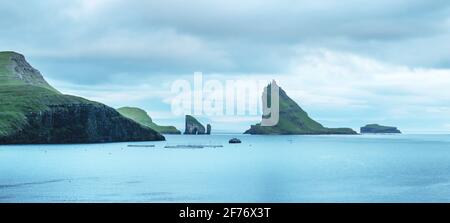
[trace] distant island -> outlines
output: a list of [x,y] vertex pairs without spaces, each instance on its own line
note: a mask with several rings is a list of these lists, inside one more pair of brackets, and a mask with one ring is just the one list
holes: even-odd
[[147,113],[147,112],[139,108],[133,107],[122,107],[116,110],[124,116],[131,119],[136,122],[140,124],[148,127],[157,131],[162,134],[181,134],[181,131],[180,131],[173,126],[162,126],[155,124],[151,118]]
[[209,124],[207,124],[206,130],[205,128],[197,119],[190,115],[186,115],[185,118],[185,130],[184,134],[189,135],[194,135],[211,134],[211,125]]
[[[289,97],[281,87],[279,89],[279,107],[280,111],[279,116],[279,122],[274,126],[261,126],[261,124],[252,125],[244,134],[276,135],[313,135],[336,134],[344,134],[353,135],[358,133],[349,128],[327,128],[310,118],[306,112],[294,101]],[[267,98],[271,99],[271,85],[277,83],[273,82],[264,89],[268,92]],[[263,104],[267,105],[268,102],[263,100]]]
[[103,104],[78,97],[62,94],[47,83],[41,73],[28,63],[23,55],[13,52],[0,52],[0,144],[39,144],[72,143],[97,143],[131,141],[146,141],[165,140],[164,136],[152,129],[123,116],[114,109]]
[[395,134],[401,134],[401,132],[397,127],[385,126],[380,125],[376,124],[370,124],[363,127],[361,127],[360,132],[363,134],[380,134],[384,133]]

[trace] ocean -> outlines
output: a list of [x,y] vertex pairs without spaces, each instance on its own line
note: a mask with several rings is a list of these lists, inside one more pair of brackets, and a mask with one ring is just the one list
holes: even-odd
[[[260,136],[233,134],[220,134],[199,136],[167,135],[167,141],[95,144],[47,145],[0,145],[0,203],[25,202],[276,202],[450,202],[450,135],[410,135],[296,136]],[[234,137],[241,139],[242,144],[228,144],[228,140]],[[128,145],[154,145],[154,147],[132,147]],[[177,145],[198,145],[184,148]]]

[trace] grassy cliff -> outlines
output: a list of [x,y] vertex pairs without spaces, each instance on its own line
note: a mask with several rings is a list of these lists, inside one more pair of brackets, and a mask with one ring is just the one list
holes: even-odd
[[27,119],[26,115],[35,112],[40,112],[49,111],[51,106],[66,104],[89,104],[93,106],[99,106],[100,104],[86,100],[82,98],[60,94],[46,88],[30,85],[25,85],[16,84],[12,85],[0,85],[0,136],[4,136],[12,134],[24,128],[27,123]]
[[153,130],[122,116],[113,109],[105,105],[78,97],[62,94],[48,84],[38,70],[29,65],[24,56],[14,52],[0,52],[0,144],[56,143],[83,143],[129,141],[165,140],[163,136]]
[[117,111],[124,116],[133,120],[143,125],[153,129],[163,134],[180,134],[182,133],[173,126],[162,126],[158,125],[152,121],[151,117],[143,110],[139,108],[131,107],[124,107],[117,109]]

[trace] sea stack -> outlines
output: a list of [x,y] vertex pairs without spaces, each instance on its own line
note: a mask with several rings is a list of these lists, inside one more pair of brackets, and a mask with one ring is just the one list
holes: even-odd
[[47,83],[41,73],[28,63],[23,55],[13,52],[0,52],[0,144],[50,144],[73,143],[97,143],[112,142],[165,140],[164,136],[152,129],[141,125],[121,115],[114,109],[100,103],[91,101],[78,97],[62,94]]
[[206,133],[205,128],[199,121],[192,116],[190,115],[186,115],[185,120],[185,130],[184,134],[189,135],[199,135],[204,134]]
[[279,91],[279,116],[278,123],[273,126],[261,126],[261,124],[252,125],[250,129],[243,134],[280,135],[312,135],[335,134],[346,134],[350,135],[357,134],[355,131],[349,128],[327,128],[316,121],[310,118],[306,112],[293,100],[286,94],[286,92],[273,81],[272,83],[265,88],[265,92],[267,92],[267,100],[263,100],[263,107],[271,104],[270,97],[271,99],[271,86],[278,87]]
[[401,131],[396,127],[388,126],[384,126],[376,124],[368,124],[360,129],[361,134],[401,134]]
[[207,127],[206,134],[209,135],[211,134],[211,125],[209,124],[207,124]]

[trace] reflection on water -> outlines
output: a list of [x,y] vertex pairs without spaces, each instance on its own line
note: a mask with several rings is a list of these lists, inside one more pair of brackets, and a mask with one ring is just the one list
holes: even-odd
[[32,185],[36,185],[52,183],[61,182],[70,179],[56,179],[54,180],[43,181],[37,182],[28,182],[24,183],[10,184],[0,185],[0,189],[14,187],[18,187]]
[[[138,146],[150,144],[148,142],[77,145],[34,145],[0,146],[0,202],[424,202],[450,202],[450,135],[373,135],[351,136],[260,136],[238,135],[211,135],[197,136],[169,135],[166,142],[150,142],[154,147]],[[169,149],[178,145],[204,145],[198,149]],[[234,137],[240,138],[243,144],[228,144],[228,140]]]

